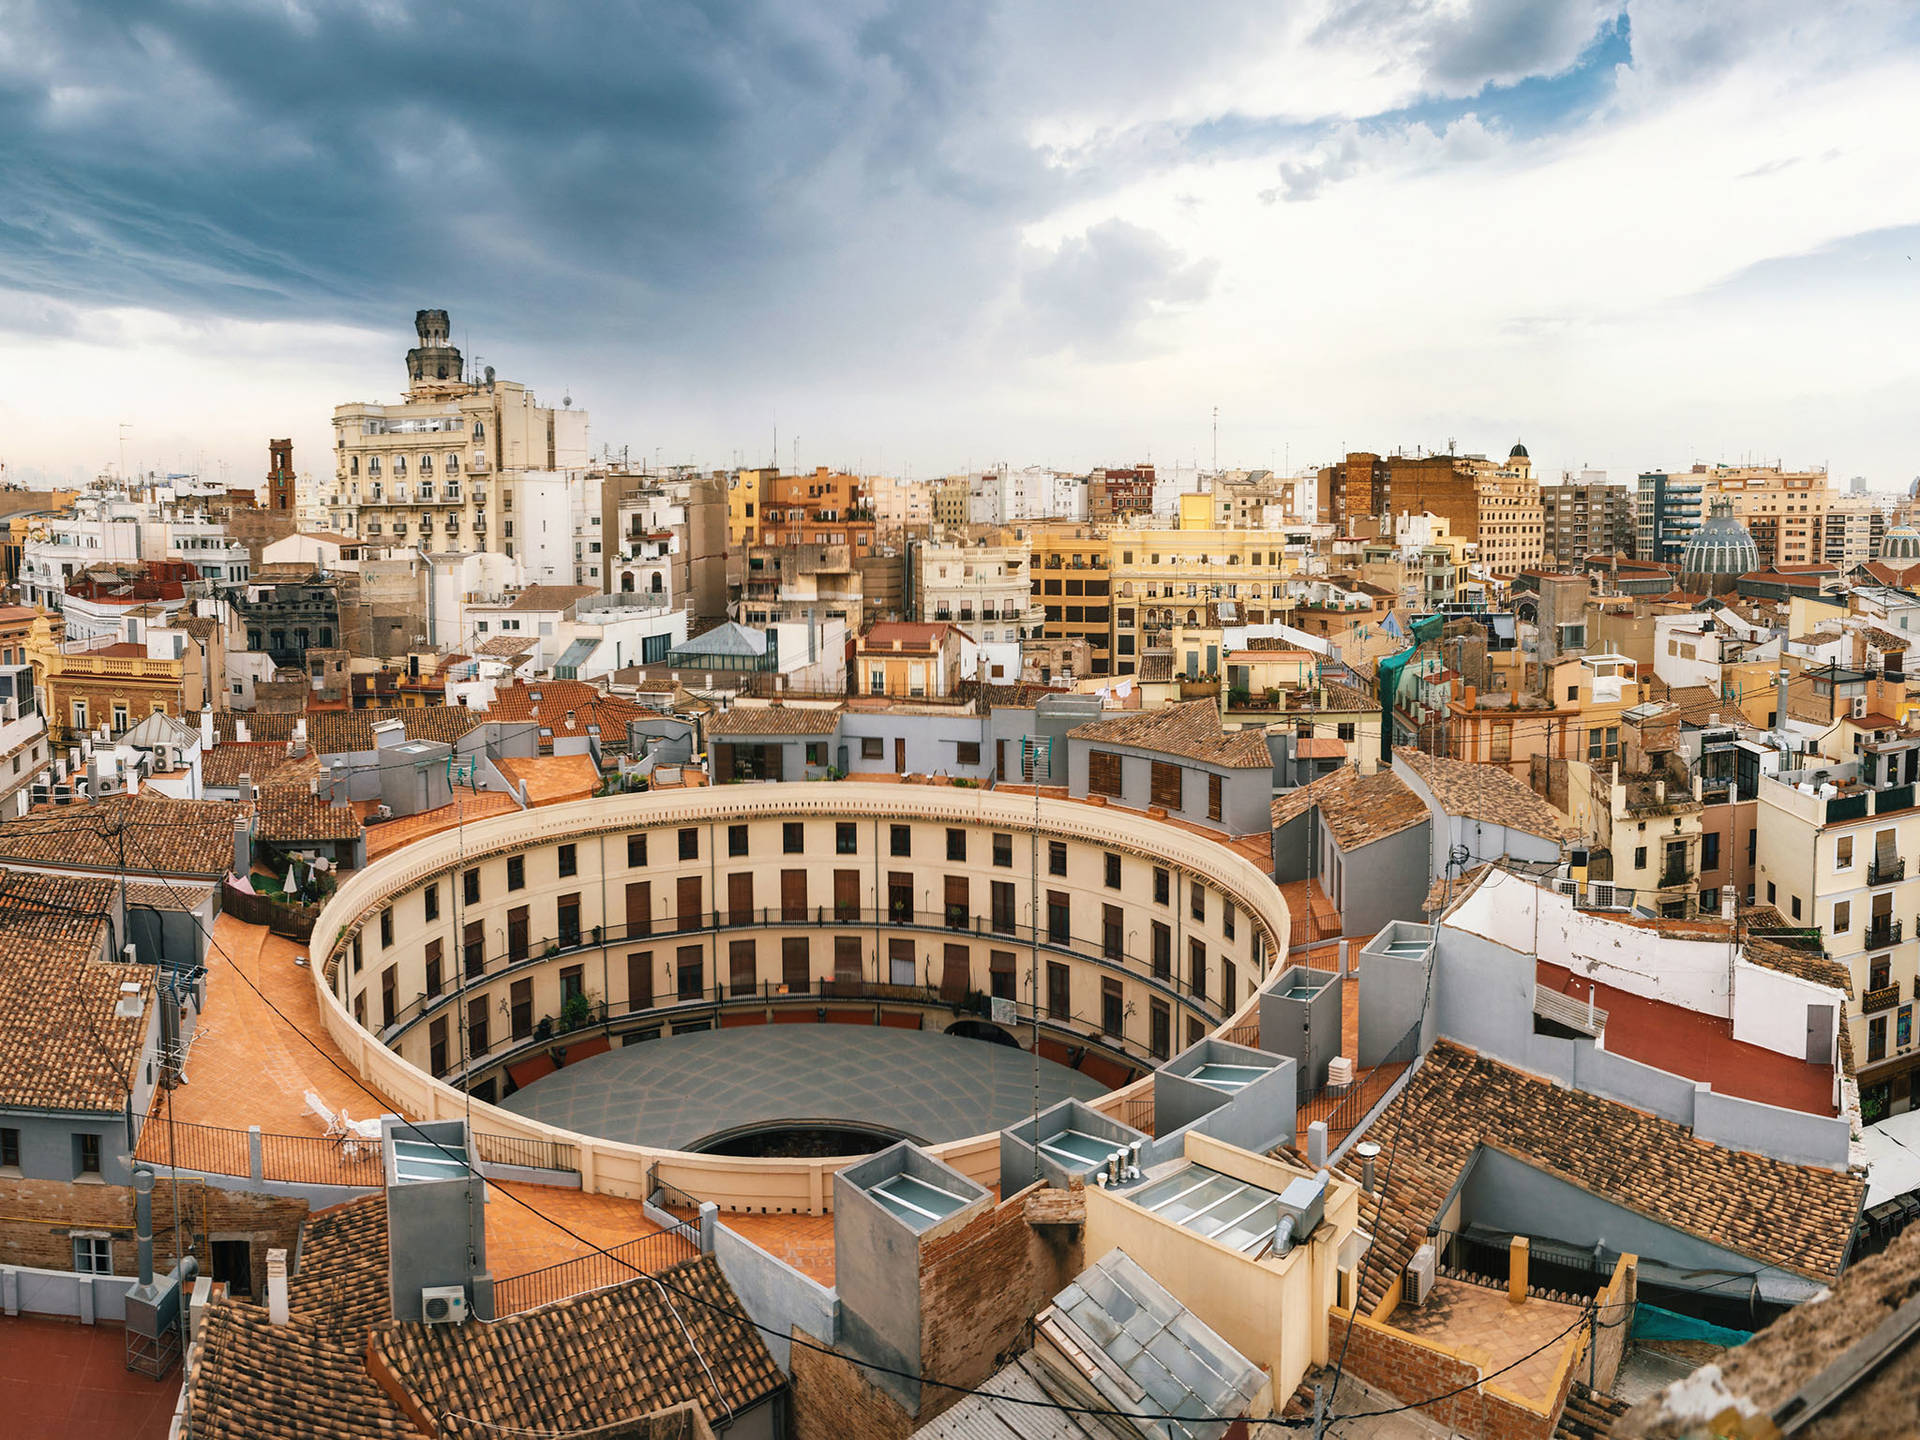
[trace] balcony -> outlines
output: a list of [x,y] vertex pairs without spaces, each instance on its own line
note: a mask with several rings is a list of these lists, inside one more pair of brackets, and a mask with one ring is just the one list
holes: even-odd
[[1876,857],[1870,865],[1868,875],[1869,886],[1877,886],[1895,883],[1904,879],[1906,868],[1904,859],[1897,857],[1883,859]]
[[1867,928],[1865,938],[1865,949],[1882,949],[1901,943],[1902,935],[1902,922],[1897,919],[1881,919],[1873,922]]
[[1900,1001],[1900,986],[1894,983],[1867,990],[1862,997],[1861,1008],[1862,1014],[1869,1014],[1893,1008]]
[[1670,864],[1663,868],[1659,883],[1661,888],[1687,886],[1693,878],[1687,866],[1683,863],[1678,865]]

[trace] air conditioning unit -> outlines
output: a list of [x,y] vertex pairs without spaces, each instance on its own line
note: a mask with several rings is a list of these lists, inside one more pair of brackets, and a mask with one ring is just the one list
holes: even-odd
[[424,1287],[421,1292],[422,1318],[426,1324],[457,1324],[465,1321],[468,1301],[463,1286]]
[[1619,908],[1614,887],[1611,883],[1594,882],[1589,885],[1589,902],[1592,907],[1606,909]]
[[1851,705],[1851,714],[1854,719],[1864,718],[1867,713],[1867,699],[1863,695],[1852,698]]
[[1407,1266],[1405,1274],[1406,1288],[1411,1294],[1412,1301],[1417,1306],[1424,1304],[1435,1278],[1436,1258],[1434,1246],[1430,1242],[1420,1246]]

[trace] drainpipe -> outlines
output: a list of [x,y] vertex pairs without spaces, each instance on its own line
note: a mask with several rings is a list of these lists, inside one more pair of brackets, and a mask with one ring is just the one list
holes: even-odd
[[428,623],[428,644],[437,651],[437,639],[436,570],[435,563],[423,544],[416,552],[427,568],[428,576],[426,595],[426,608]]

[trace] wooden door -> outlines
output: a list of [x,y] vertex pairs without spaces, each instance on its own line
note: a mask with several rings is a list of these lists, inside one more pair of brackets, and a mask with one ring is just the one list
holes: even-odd
[[895,773],[902,774],[906,773],[906,742],[904,737],[896,737],[894,741],[894,767]]
[[751,872],[738,872],[728,875],[728,924],[737,926],[753,924],[754,914],[753,877]]
[[964,945],[947,944],[944,951],[942,978],[940,990],[942,1001],[955,1002],[964,998],[970,989],[970,948]]
[[864,978],[864,970],[861,952],[861,942],[859,936],[836,936],[834,940],[834,974],[836,983],[858,985]]
[[630,1012],[652,1008],[654,992],[651,951],[629,952],[627,959],[628,1008]]
[[626,935],[630,938],[651,935],[651,882],[631,882],[626,885]]
[[511,962],[526,959],[529,949],[529,907],[521,906],[508,911],[507,924],[508,955]]
[[919,983],[917,962],[911,938],[895,938],[889,939],[889,968],[888,983],[897,986],[914,986]]
[[700,928],[703,920],[703,885],[702,876],[681,876],[677,881],[676,908],[676,919],[677,929],[688,930]]
[[859,871],[842,869],[834,871],[834,919],[839,920],[857,920],[859,911]]
[[804,922],[807,918],[807,874],[805,870],[790,869],[782,871],[780,884],[782,920],[788,922]]

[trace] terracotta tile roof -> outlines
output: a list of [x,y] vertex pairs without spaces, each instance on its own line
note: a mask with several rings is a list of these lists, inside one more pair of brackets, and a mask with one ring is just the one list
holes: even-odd
[[260,839],[279,845],[295,845],[317,841],[351,841],[362,837],[365,829],[354,809],[347,805],[334,806],[312,793],[303,785],[276,785],[262,789],[256,802],[257,817],[256,834]]
[[1374,1236],[1379,1253],[1365,1269],[1363,1309],[1373,1309],[1439,1217],[1464,1170],[1481,1146],[1500,1151],[1611,1203],[1746,1257],[1818,1280],[1832,1280],[1844,1259],[1865,1190],[1860,1178],[1816,1167],[1795,1165],[1698,1141],[1680,1124],[1522,1072],[1443,1039],[1431,1050],[1411,1081],[1368,1132],[1368,1138],[1394,1148],[1395,1158]]
[[536,647],[536,641],[530,637],[515,635],[495,635],[479,646],[476,653],[482,657],[507,660],[515,659],[532,653]]
[[1545,839],[1563,841],[1573,834],[1563,816],[1543,799],[1498,766],[1469,763],[1432,755],[1409,747],[1396,747],[1394,752],[1432,792],[1447,814],[1512,828]]
[[[555,739],[587,735],[589,725],[599,725],[599,738],[606,748],[625,750],[628,720],[657,718],[658,712],[625,698],[608,695],[587,682],[570,680],[548,680],[529,683],[521,680],[497,689],[491,706],[477,718],[490,721],[536,720],[541,726],[552,730]],[[543,748],[550,748],[550,742],[543,740]]]
[[1347,753],[1347,745],[1334,736],[1311,736],[1295,740],[1294,751],[1295,758],[1314,759],[1343,758]]
[[366,1330],[391,1320],[391,1304],[388,1283],[388,1236],[385,1193],[377,1193],[309,1214],[301,1239],[297,1269],[288,1279],[289,1312],[321,1328]]
[[1497,868],[1491,864],[1482,864],[1468,869],[1455,876],[1442,876],[1433,880],[1423,905],[1423,911],[1430,915],[1436,915],[1444,910],[1449,910],[1473,892],[1484,879]]
[[872,625],[859,638],[859,647],[863,650],[914,652],[932,652],[945,643],[949,633],[959,629],[951,622],[882,621]]
[[[1920,1227],[1909,1227],[1885,1252],[1861,1260],[1818,1302],[1792,1308],[1744,1343],[1716,1357],[1726,1413],[1754,1415],[1753,1427],[1804,1387],[1851,1345],[1874,1331],[1912,1297],[1920,1270]],[[1860,1380],[1796,1433],[1808,1440],[1850,1440],[1920,1434],[1920,1347],[1910,1342],[1861,1375]],[[1624,1440],[1670,1440],[1709,1432],[1699,1410],[1669,1388],[1636,1404],[1612,1432]],[[1676,1415],[1665,1414],[1667,1395],[1674,1395]]]
[[1363,689],[1339,681],[1327,680],[1320,683],[1325,692],[1325,704],[1318,708],[1327,711],[1364,711],[1379,712],[1380,701]]
[[285,742],[262,742],[219,744],[202,756],[202,781],[205,786],[224,789],[237,787],[241,776],[246,775],[254,785],[265,785],[275,780],[290,778],[286,772],[297,770],[318,775],[317,757],[311,753],[297,758],[287,755]]
[[193,1434],[203,1440],[384,1440],[384,1436],[419,1440],[420,1430],[367,1370],[365,1332],[319,1327],[296,1320],[273,1326],[264,1307],[229,1299],[206,1307],[201,1357],[187,1384]]
[[[117,1113],[127,1105],[146,1030],[146,1008],[152,992],[152,967],[102,958],[110,943],[105,916],[114,894],[111,881],[19,872],[0,872],[0,1106]],[[116,1018],[122,983],[136,984],[141,1010],[131,1019]]]
[[419,707],[325,711],[290,714],[215,712],[216,739],[223,745],[236,740],[239,722],[246,722],[251,742],[285,742],[292,737],[294,723],[305,720],[311,753],[317,756],[374,750],[372,726],[385,720],[398,719],[405,725],[407,738],[453,743],[490,717],[463,706],[434,705]]
[[1131,747],[1186,757],[1232,769],[1270,769],[1272,762],[1263,727],[1225,731],[1214,701],[1204,699],[1160,707],[1084,724],[1068,732],[1076,739]]
[[1590,1389],[1585,1382],[1577,1379],[1572,1383],[1560,1417],[1553,1433],[1553,1440],[1610,1440],[1617,1423],[1629,1410],[1628,1402],[1619,1397]]
[[187,876],[218,881],[232,870],[234,821],[252,816],[251,806],[243,803],[173,799],[148,790],[130,798],[124,795],[110,796],[90,804],[43,808],[0,824],[0,861],[143,876]]
[[1271,807],[1273,823],[1276,828],[1316,806],[1342,851],[1349,852],[1431,819],[1425,802],[1389,770],[1381,770],[1370,776],[1362,776],[1351,764],[1319,780],[1274,799]]
[[156,883],[141,883],[126,885],[125,896],[128,906],[164,910],[190,911],[198,909],[215,892],[212,886],[194,884],[184,885],[172,885]]
[[560,611],[576,604],[579,600],[600,593],[593,587],[534,584],[524,588],[514,600],[510,608],[517,611]]
[[1779,941],[1750,937],[1744,942],[1744,955],[1751,963],[1815,983],[1834,987],[1853,999],[1851,977],[1847,967],[1817,951],[1811,951]]
[[443,1434],[480,1436],[500,1433],[498,1427],[554,1432],[590,1430],[688,1400],[697,1400],[710,1417],[744,1410],[784,1388],[784,1378],[714,1260],[704,1255],[658,1273],[658,1285],[646,1277],[482,1325],[447,1326],[395,1325],[375,1333],[374,1343],[399,1384],[430,1414],[444,1417]]
[[1657,681],[1651,692],[1653,698],[1671,702],[1679,708],[1673,718],[1684,724],[1702,727],[1711,723],[1711,716],[1718,714],[1724,722],[1740,716],[1739,708],[1734,702],[1724,699],[1714,687],[1706,685],[1675,687]]
[[764,734],[825,735],[834,733],[843,707],[804,708],[779,705],[759,706],[739,705],[712,716],[707,727],[709,735]]

